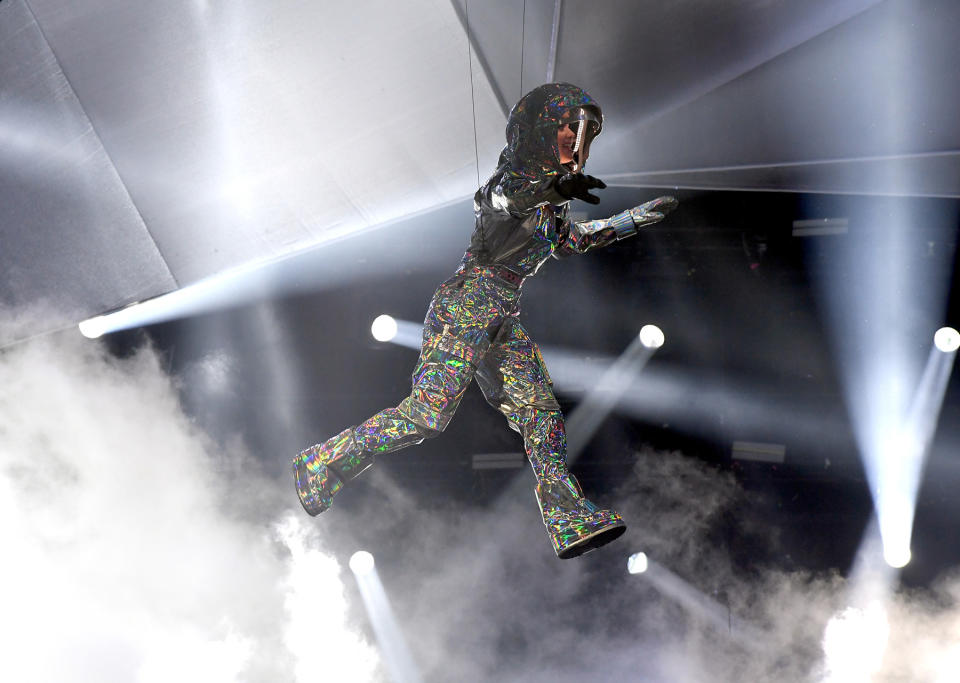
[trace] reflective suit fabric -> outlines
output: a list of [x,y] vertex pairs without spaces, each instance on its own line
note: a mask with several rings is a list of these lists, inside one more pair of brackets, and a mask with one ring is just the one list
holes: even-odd
[[504,414],[510,426],[524,437],[524,447],[537,480],[537,498],[554,548],[559,557],[573,557],[618,536],[625,528],[617,513],[600,509],[583,498],[579,485],[565,467],[566,442],[563,419],[539,350],[517,318],[522,278],[533,275],[550,256],[584,252],[599,233],[577,237],[565,220],[567,201],[554,188],[555,177],[566,171],[558,159],[557,131],[566,108],[590,106],[602,120],[599,107],[584,91],[566,84],[548,84],[532,91],[515,106],[507,126],[507,143],[495,172],[475,196],[476,227],[468,249],[456,273],[438,288],[426,314],[420,356],[412,376],[412,392],[396,407],[383,410],[366,421],[302,452],[293,462],[300,501],[311,515],[324,511],[343,485],[371,464],[375,454],[393,451],[439,434],[449,424],[470,381],[475,377],[488,402]]

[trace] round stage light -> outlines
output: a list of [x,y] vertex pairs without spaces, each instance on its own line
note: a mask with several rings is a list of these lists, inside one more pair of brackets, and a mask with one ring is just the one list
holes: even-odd
[[665,339],[664,334],[660,328],[655,325],[649,324],[643,326],[639,333],[639,338],[643,346],[647,348],[660,348],[664,343]]
[[648,568],[648,559],[644,552],[639,552],[632,555],[628,558],[628,572],[632,574],[644,573]]
[[939,350],[946,353],[957,351],[960,346],[960,333],[955,329],[951,327],[943,327],[936,332],[934,338],[934,343]]
[[396,321],[393,317],[384,314],[377,317],[373,322],[371,326],[371,333],[377,341],[386,342],[390,341],[397,335],[398,326]]
[[98,316],[93,318],[80,322],[78,326],[81,333],[86,337],[92,339],[98,338],[104,334],[107,330],[106,322],[104,316]]
[[884,547],[884,559],[890,567],[898,569],[905,567],[911,560],[912,555],[909,547],[888,547]]
[[373,572],[375,564],[373,555],[366,551],[360,551],[354,552],[349,561],[349,566],[352,572],[359,576],[367,575]]

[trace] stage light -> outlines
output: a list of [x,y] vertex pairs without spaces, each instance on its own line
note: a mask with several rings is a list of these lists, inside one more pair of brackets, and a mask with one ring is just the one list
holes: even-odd
[[104,316],[99,316],[80,322],[78,326],[80,331],[85,338],[95,339],[101,337],[107,330],[107,325]]
[[904,568],[910,562],[912,555],[909,547],[896,544],[888,544],[884,546],[884,559],[889,566],[896,569]]
[[366,551],[360,551],[354,552],[349,561],[349,566],[352,572],[359,577],[370,575],[374,570],[375,564],[373,555]]
[[955,329],[951,327],[942,327],[935,333],[934,340],[935,346],[941,351],[947,353],[957,351],[960,346],[960,333]]
[[398,328],[396,320],[392,317],[388,315],[379,315],[373,322],[371,326],[371,333],[376,340],[382,342],[389,342],[396,336]]
[[649,324],[643,326],[639,333],[639,338],[644,347],[649,348],[660,348],[664,343],[665,339],[664,334],[660,328],[655,325]]
[[646,555],[642,552],[632,554],[628,559],[628,572],[631,574],[637,574],[646,572],[648,568],[648,560]]

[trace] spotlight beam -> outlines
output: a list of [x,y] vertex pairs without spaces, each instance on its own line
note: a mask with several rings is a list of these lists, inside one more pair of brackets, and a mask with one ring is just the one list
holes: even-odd
[[650,346],[647,339],[637,336],[627,348],[603,373],[600,378],[565,421],[568,441],[567,458],[568,464],[573,463],[591,439],[603,421],[617,404],[656,350],[656,346]]
[[889,472],[878,478],[876,494],[881,536],[884,540],[884,556],[890,566],[898,568],[909,563],[913,521],[921,479],[935,434],[947,387],[957,352],[943,352],[935,344],[931,350],[920,381],[897,439],[886,445],[892,450],[884,455]]
[[369,618],[391,680],[401,683],[421,683],[422,679],[408,647],[402,631],[396,620],[390,603],[376,569],[373,556],[365,551],[358,551],[351,559],[349,565],[355,577]]
[[823,681],[841,683],[852,680],[868,680],[879,670],[888,645],[889,629],[887,606],[890,602],[897,571],[881,558],[885,553],[878,523],[874,519],[865,532],[847,583],[846,606],[836,612],[826,625],[823,640],[827,676]]
[[[439,255],[461,247],[455,232],[439,229],[454,220],[472,219],[472,194],[388,220],[373,226],[349,225],[314,245],[295,253],[269,258],[220,273],[151,299],[102,315],[97,322],[102,334],[179,319],[293,294],[314,293],[360,281],[383,278],[412,269],[434,268]],[[385,234],[401,231],[411,239],[404,241],[383,238]],[[436,249],[424,250],[418,246],[427,235]]]
[[396,329],[396,333],[387,342],[407,348],[419,351],[422,341],[423,328],[422,324],[404,320],[395,319]]
[[728,634],[739,644],[751,650],[764,651],[771,645],[765,633],[751,623],[733,615],[729,607],[709,597],[663,565],[647,557],[645,571],[634,573],[637,577],[647,581],[665,597],[671,599],[691,614],[702,619],[720,631]]

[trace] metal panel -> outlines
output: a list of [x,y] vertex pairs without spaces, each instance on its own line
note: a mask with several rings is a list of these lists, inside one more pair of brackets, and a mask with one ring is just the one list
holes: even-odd
[[489,84],[475,64],[473,87],[467,39],[449,0],[421,0],[409,3],[375,0],[352,3],[267,3],[184,0],[154,4],[104,0],[69,3],[58,0],[31,0],[39,21],[173,273],[183,285],[237,265],[273,257],[475,192],[478,174],[487,175],[503,143],[504,119]]
[[[685,0],[681,2],[663,2],[659,0],[607,0],[603,2],[563,2],[556,78],[581,84],[603,104],[609,119],[608,132],[624,131],[692,101],[804,43],[878,4],[879,0],[722,0]],[[632,161],[645,168],[647,160],[640,156]],[[600,154],[600,140],[591,155]],[[776,95],[776,90],[763,94]]]
[[626,132],[605,158],[605,177],[618,182],[688,187],[935,196],[960,196],[958,156],[960,133],[955,114],[960,108],[960,86],[955,76],[960,50],[955,37],[960,29],[960,5],[950,0],[935,0],[922,3],[886,2],[686,105]]
[[741,167],[690,169],[649,173],[621,174],[605,176],[611,183],[624,186],[728,190],[752,189],[827,194],[895,195],[938,197],[960,197],[960,153],[945,153],[866,159],[842,159],[818,162],[747,165]]
[[1,342],[76,322],[94,314],[177,288],[90,122],[86,116],[26,4],[21,0],[8,0],[0,5],[0,228],[0,271],[3,279],[0,302],[19,309],[43,306],[46,314],[17,330],[5,329],[0,335]]
[[[432,0],[297,4],[183,0],[154,4],[101,0],[8,0],[0,4],[3,171],[0,186],[6,302],[53,299],[76,319],[261,259],[270,259],[470,195],[491,170],[503,142],[503,106],[542,81],[549,64],[554,12],[559,5],[556,77],[583,85],[603,104],[609,124],[593,151],[590,171],[620,184],[953,195],[959,175],[955,118],[960,92],[953,75],[960,7],[945,0],[916,4],[870,0],[730,0],[572,2]],[[456,12],[460,6],[488,69],[481,69]]]

